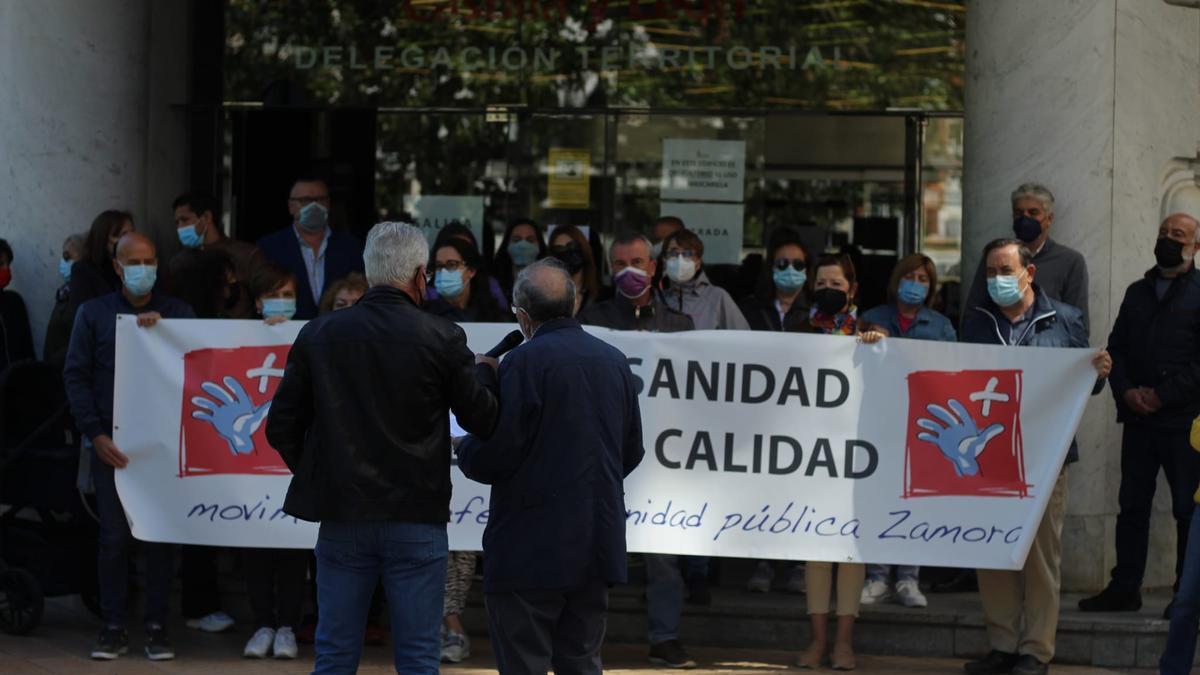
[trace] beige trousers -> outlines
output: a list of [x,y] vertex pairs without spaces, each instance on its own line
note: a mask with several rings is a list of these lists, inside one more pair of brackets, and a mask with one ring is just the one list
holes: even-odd
[[1043,663],[1049,663],[1055,654],[1055,638],[1060,606],[1062,543],[1062,528],[1067,505],[1067,472],[1065,467],[1056,483],[1023,569],[1018,571],[978,570],[978,582],[991,649],[1033,656]]
[[[836,616],[857,616],[866,573],[866,565],[859,563],[838,563],[836,591]],[[833,562],[810,562],[805,563],[806,575],[807,608],[808,614],[828,614],[830,609],[830,599],[833,583]]]

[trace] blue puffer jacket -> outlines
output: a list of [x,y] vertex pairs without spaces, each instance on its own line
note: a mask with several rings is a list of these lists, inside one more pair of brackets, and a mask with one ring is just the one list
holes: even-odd
[[[1014,335],[1008,335],[1012,324],[996,304],[989,299],[982,305],[967,309],[964,320],[961,341],[968,343],[1001,345],[1070,348],[1088,348],[1088,328],[1080,309],[1051,299],[1034,283],[1035,301],[1031,310],[1033,319],[1024,329]],[[1073,438],[1066,462],[1071,463],[1077,461],[1079,457],[1077,443]],[[1091,395],[1095,395],[1103,389],[1104,381],[1099,379]]]

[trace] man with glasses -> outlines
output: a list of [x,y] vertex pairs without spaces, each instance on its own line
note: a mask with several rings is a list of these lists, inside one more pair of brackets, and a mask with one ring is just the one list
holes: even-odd
[[350,233],[329,228],[330,195],[328,185],[323,179],[315,177],[300,177],[293,183],[288,201],[288,210],[292,217],[292,225],[259,240],[258,247],[267,258],[289,269],[298,281],[297,309],[294,319],[305,320],[317,316],[320,299],[327,284],[332,284],[352,272],[363,272],[363,243]]

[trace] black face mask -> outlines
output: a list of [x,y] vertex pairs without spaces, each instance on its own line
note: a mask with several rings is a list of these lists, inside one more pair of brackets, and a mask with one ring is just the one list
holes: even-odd
[[567,269],[570,274],[574,274],[583,269],[585,262],[583,254],[577,247],[562,247],[553,249],[551,255],[562,263]]
[[1040,222],[1028,216],[1022,215],[1014,220],[1013,229],[1015,236],[1022,241],[1026,243],[1031,243],[1037,240],[1042,234],[1042,226]]
[[849,298],[847,292],[833,288],[822,288],[814,292],[813,296],[814,304],[821,313],[828,315],[834,315],[843,309],[848,304]]
[[1170,238],[1162,237],[1157,240],[1156,246],[1154,252],[1157,264],[1161,268],[1171,270],[1179,267],[1185,262],[1183,255],[1184,244]]

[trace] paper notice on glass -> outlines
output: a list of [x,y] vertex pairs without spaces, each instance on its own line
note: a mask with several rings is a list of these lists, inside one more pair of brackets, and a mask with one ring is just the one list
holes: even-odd
[[704,262],[716,264],[740,264],[744,227],[744,206],[740,204],[724,204],[681,202],[660,202],[660,216],[674,216],[682,219],[688,229],[698,234],[704,243]]
[[549,152],[547,172],[548,188],[547,208],[576,209],[590,209],[590,151],[581,149],[550,148]]
[[456,221],[469,228],[475,236],[477,241],[482,241],[483,231],[484,201],[482,196],[404,195],[404,209],[412,218],[412,222],[423,231],[428,241],[432,244],[443,227],[448,224]]
[[739,202],[744,201],[745,167],[745,142],[689,139],[663,139],[663,166],[661,184],[661,200],[689,200]]

